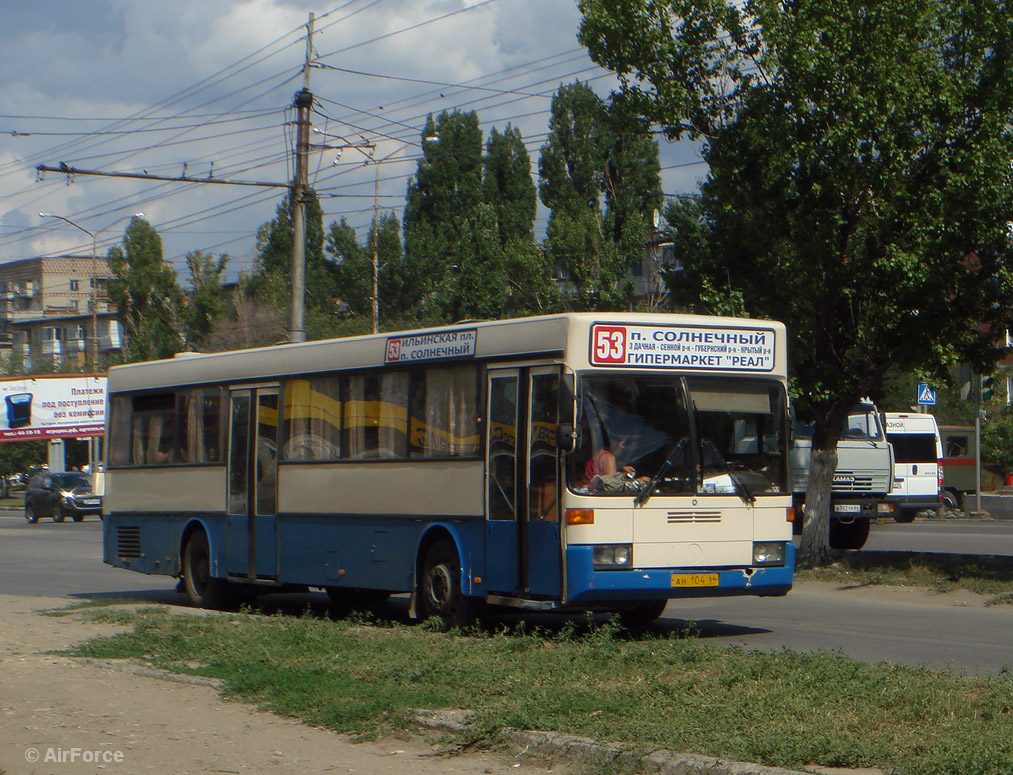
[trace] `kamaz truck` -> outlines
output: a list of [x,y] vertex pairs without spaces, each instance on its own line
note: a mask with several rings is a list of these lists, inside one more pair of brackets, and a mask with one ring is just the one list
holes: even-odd
[[[851,412],[837,446],[838,463],[833,478],[830,513],[830,546],[844,549],[859,549],[866,543],[872,520],[895,516],[895,504],[887,500],[893,479],[893,450],[886,437],[880,413],[872,402],[862,401]],[[803,521],[802,517],[812,451],[813,425],[796,420],[793,446],[790,458],[791,484],[796,517],[795,523],[796,531],[801,532]]]

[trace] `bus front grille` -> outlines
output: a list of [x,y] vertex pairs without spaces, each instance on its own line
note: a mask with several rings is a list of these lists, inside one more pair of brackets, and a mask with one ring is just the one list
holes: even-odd
[[721,522],[721,511],[685,510],[687,511],[680,511],[668,512],[666,521],[670,524],[696,524],[717,523]]
[[119,526],[117,529],[117,555],[122,558],[140,558],[142,555],[141,551],[140,528],[137,526]]

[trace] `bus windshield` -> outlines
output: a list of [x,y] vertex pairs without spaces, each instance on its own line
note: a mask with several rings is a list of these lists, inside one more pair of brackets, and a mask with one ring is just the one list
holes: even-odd
[[757,495],[787,492],[785,398],[781,385],[773,380],[744,380],[740,378],[633,375],[587,376],[582,377],[579,390],[578,447],[570,457],[568,469],[570,489],[577,493],[611,495],[636,494],[649,487],[657,494],[737,494],[749,501]]

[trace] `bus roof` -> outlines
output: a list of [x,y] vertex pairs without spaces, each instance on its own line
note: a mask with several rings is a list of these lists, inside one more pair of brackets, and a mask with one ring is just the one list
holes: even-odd
[[[594,313],[572,313],[491,321],[468,321],[442,327],[295,343],[209,354],[184,352],[171,359],[113,366],[109,371],[109,393],[148,389],[176,385],[196,385],[235,381],[272,380],[282,376],[426,363],[453,362],[474,358],[561,357],[565,352],[577,368],[588,363],[592,327],[678,327],[705,332],[692,336],[724,337],[726,331],[766,332],[772,335],[773,347],[762,373],[783,377],[786,367],[784,326],[779,322],[710,316],[640,313],[602,312]],[[722,367],[709,368],[707,373],[726,373],[739,370]],[[637,365],[626,364],[615,366],[636,369]]]

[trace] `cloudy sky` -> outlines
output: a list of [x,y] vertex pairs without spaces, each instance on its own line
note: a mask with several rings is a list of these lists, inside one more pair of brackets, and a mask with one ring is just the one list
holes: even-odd
[[[37,174],[36,166],[67,164],[80,170],[284,183],[292,177],[293,94],[302,87],[308,15],[315,14],[310,88],[315,97],[313,142],[323,146],[311,155],[311,181],[320,195],[327,224],[345,217],[364,237],[376,205],[400,212],[408,177],[414,172],[426,115],[454,109],[476,111],[485,132],[511,124],[520,127],[536,168],[539,147],[545,140],[551,96],[561,83],[585,81],[605,96],[615,82],[594,65],[575,39],[580,16],[573,0],[75,0],[0,1],[0,260],[91,251],[91,237],[60,219],[39,217],[40,211],[65,216],[96,237],[100,254],[119,241],[130,216],[141,211],[162,236],[167,259],[181,270],[185,254],[196,249],[231,256],[231,274],[252,268],[257,227],[272,218],[285,188],[154,181],[91,175]],[[662,143],[663,184],[668,195],[693,191],[703,169],[693,148]]]

